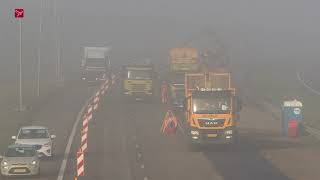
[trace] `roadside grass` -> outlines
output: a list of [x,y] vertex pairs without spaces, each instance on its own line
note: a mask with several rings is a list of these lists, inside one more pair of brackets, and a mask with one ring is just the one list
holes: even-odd
[[265,63],[260,65],[256,65],[252,70],[250,76],[249,75],[251,85],[249,87],[253,89],[256,96],[265,101],[274,105],[275,107],[280,108],[283,101],[292,99],[296,98],[302,102],[304,106],[303,111],[304,118],[306,123],[311,126],[320,129],[320,123],[319,110],[318,105],[320,101],[320,97],[309,90],[302,85],[299,81],[296,74],[296,70],[294,64],[290,65],[282,64],[275,66],[272,64]]

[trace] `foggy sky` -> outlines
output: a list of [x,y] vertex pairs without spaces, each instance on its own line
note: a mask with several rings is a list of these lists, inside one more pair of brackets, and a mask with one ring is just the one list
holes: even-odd
[[[320,26],[319,21],[320,13],[318,9],[320,2],[315,0],[270,0],[266,1],[248,0],[89,0],[58,0],[58,13],[63,17],[61,28],[63,40],[63,54],[65,66],[79,63],[79,47],[88,44],[103,44],[107,42],[113,45],[117,59],[124,61],[131,58],[150,57],[159,61],[166,57],[168,48],[179,46],[181,42],[208,27],[214,30],[224,42],[233,61],[245,63],[271,61],[275,62],[294,61],[302,61],[317,62],[319,55]],[[1,70],[16,68],[17,51],[17,23],[12,16],[12,8],[17,7],[25,7],[27,12],[24,22],[24,62],[29,65],[36,61],[39,0],[0,0],[0,48]],[[43,51],[44,57],[44,63],[54,65],[53,36],[52,1],[45,0]],[[8,61],[12,63],[3,63]]]

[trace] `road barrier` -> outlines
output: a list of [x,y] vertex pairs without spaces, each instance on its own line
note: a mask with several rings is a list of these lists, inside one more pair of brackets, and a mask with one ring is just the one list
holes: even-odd
[[88,106],[87,110],[87,114],[92,114],[93,110],[93,108],[91,104],[91,102]]
[[77,177],[85,176],[84,175],[84,162],[85,164],[84,159],[84,154],[82,150],[80,148],[77,153]]
[[[85,161],[84,162],[85,157],[85,154],[83,154],[88,152],[88,140],[89,126],[90,122],[93,118],[93,116],[94,112],[98,109],[100,100],[100,97],[106,93],[110,86],[109,80],[106,80],[100,87],[96,92],[94,96],[89,100],[92,101],[88,104],[87,109],[84,114],[83,113],[82,119],[81,140],[80,147],[77,153],[77,174],[75,178],[75,179],[79,179],[77,178],[85,175],[84,174],[85,166],[84,167]],[[112,74],[112,84],[116,83],[115,82],[116,76]]]
[[99,103],[100,99],[99,96],[100,92],[97,96],[97,93],[95,97],[94,96],[93,105],[94,103],[93,108],[95,110],[99,109],[98,108]]
[[104,95],[105,93],[105,86],[107,85],[103,84],[102,84],[100,88],[101,95]]
[[82,132],[88,132],[89,123],[89,119],[86,114],[85,116],[84,114],[83,119],[83,121],[82,126],[83,124],[82,128]]
[[81,134],[81,148],[82,152],[86,153],[88,149],[88,132],[82,131]]

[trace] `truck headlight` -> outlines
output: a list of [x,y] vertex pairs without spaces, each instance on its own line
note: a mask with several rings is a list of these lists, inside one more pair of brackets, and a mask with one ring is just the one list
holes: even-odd
[[191,135],[199,135],[199,131],[196,131],[192,130],[191,133]]
[[233,131],[231,130],[226,130],[225,133],[227,135],[232,135],[233,133]]
[[8,164],[8,162],[6,161],[4,161],[2,162],[3,166],[7,166]]

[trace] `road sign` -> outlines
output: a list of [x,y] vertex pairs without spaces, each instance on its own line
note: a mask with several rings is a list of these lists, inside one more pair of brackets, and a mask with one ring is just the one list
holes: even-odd
[[19,19],[24,18],[24,9],[20,8],[16,8],[14,12],[15,18]]

